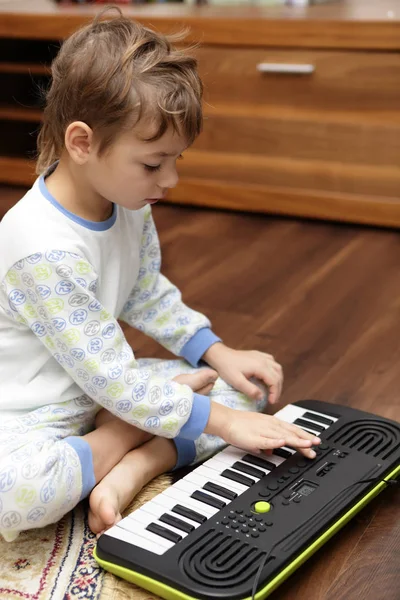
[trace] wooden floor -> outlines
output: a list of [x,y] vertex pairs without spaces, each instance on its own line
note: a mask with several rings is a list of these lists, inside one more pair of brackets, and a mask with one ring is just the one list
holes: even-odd
[[[400,420],[400,241],[399,231],[379,230],[349,226],[158,205],[153,209],[163,249],[163,272],[182,289],[184,302],[211,317],[214,329],[229,346],[245,349],[257,349],[274,354],[284,367],[285,385],[281,405],[301,399],[313,398],[363,409],[396,420]],[[271,600],[399,600],[400,544],[400,490],[391,488],[380,495],[271,596]],[[138,355],[168,357],[167,352],[137,332],[130,330],[127,335]],[[18,191],[2,189],[0,193],[0,211],[18,198]]]

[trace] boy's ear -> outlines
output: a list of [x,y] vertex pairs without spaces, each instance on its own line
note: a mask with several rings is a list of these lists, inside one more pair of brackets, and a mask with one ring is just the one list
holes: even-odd
[[90,152],[93,146],[93,130],[85,123],[80,121],[76,121],[70,124],[69,124],[66,130],[64,139],[65,147],[73,160],[77,164],[82,165],[86,163],[89,157]]

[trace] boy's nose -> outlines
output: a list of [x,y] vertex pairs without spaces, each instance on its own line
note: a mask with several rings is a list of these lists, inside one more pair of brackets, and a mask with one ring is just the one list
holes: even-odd
[[174,171],[167,174],[163,177],[162,181],[158,184],[161,189],[166,191],[167,190],[173,188],[178,184],[179,178],[178,174],[176,170],[174,170]]

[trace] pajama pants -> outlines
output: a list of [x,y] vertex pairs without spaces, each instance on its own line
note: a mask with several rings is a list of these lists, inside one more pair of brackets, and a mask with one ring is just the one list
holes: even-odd
[[[81,437],[94,428],[95,416],[102,407],[86,395],[65,402],[42,407],[20,416],[8,419],[0,424],[0,532],[7,541],[15,539],[20,531],[41,527],[56,522],[76,506],[78,502],[89,495],[95,484],[90,445]],[[204,460],[226,445],[221,438],[203,433],[194,441],[175,438],[178,457],[176,468],[189,464],[196,464]],[[267,400],[266,388],[260,385],[265,393],[264,400],[253,401],[218,378],[210,395],[212,400],[235,409],[261,412],[265,407]],[[183,360],[138,359],[139,368],[145,367],[170,379],[182,373],[193,373],[199,370]]]

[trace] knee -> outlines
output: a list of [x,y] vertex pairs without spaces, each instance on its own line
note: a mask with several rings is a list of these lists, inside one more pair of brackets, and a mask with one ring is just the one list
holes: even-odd
[[75,455],[74,451],[64,440],[54,441],[49,440],[43,444],[31,443],[13,452],[3,459],[0,464],[0,531],[5,539],[9,540],[16,537],[16,532],[45,526],[57,521],[73,508],[79,501],[82,478],[79,461]]

